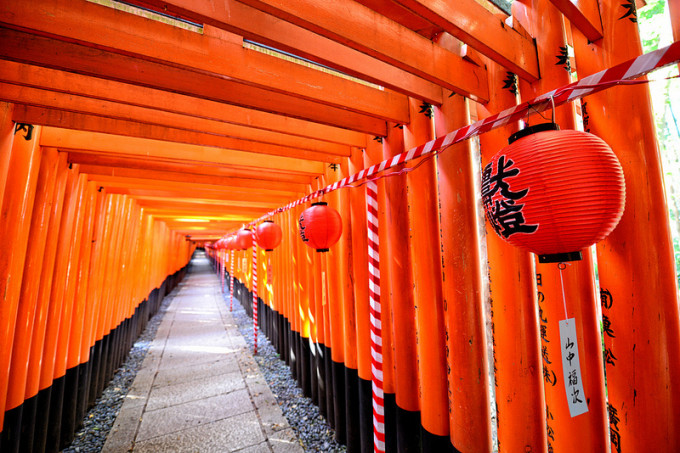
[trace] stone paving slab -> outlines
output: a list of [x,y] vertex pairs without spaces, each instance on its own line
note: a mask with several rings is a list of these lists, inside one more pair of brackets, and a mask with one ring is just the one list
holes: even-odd
[[288,424],[237,328],[219,293],[219,281],[210,268],[207,259],[199,255],[192,260],[192,268],[185,278],[167,311],[106,442],[103,452],[231,452],[254,453],[298,453],[304,450]]

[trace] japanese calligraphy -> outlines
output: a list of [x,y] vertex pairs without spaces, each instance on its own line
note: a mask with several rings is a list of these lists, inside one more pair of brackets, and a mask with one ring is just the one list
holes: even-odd
[[614,338],[615,338],[615,336],[611,326],[611,322],[608,317],[608,316],[604,314],[602,315],[603,329],[604,333],[606,333],[609,337]]
[[495,175],[493,169],[493,162],[486,165],[482,175],[482,200],[490,223],[496,232],[506,238],[516,233],[533,233],[538,229],[538,225],[527,225],[522,210],[525,205],[517,202],[526,196],[529,190],[528,188],[517,191],[512,190],[507,179],[517,176],[520,172],[520,168],[513,168],[514,162],[503,155],[499,157]]
[[606,364],[610,364],[615,367],[615,360],[617,360],[617,359],[614,355],[609,348],[605,348],[603,353],[604,359],[604,363]]
[[546,403],[546,426],[548,441],[547,440],[548,448],[548,452],[552,452],[553,450],[552,442],[555,440],[554,435],[554,431],[550,424],[550,420],[554,420],[554,416],[550,411],[548,406]]
[[588,407],[585,401],[584,391],[581,376],[580,363],[578,354],[578,350],[575,317],[559,321],[560,340],[562,356],[563,375],[568,404],[571,418],[582,414],[588,412]]
[[[543,373],[544,381],[548,384],[555,386],[557,381],[555,372],[547,365],[552,365],[552,361],[549,358],[547,343],[551,343],[548,337],[548,320],[543,311],[542,307],[545,297],[543,293],[539,291],[537,295],[539,306],[540,332],[542,345],[541,348],[541,353],[543,361]],[[538,272],[536,275],[536,282],[538,287],[542,287],[542,275]]]
[[607,408],[609,417],[610,427],[610,440],[616,452],[619,453],[621,452],[621,439],[620,434],[618,428],[618,424],[620,421],[617,411],[609,402]]
[[601,304],[603,308],[610,309],[612,306],[613,302],[613,298],[609,290],[602,288],[600,290],[600,294]]

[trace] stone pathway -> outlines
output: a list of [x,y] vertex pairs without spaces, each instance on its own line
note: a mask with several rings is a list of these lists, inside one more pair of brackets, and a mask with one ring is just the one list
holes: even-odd
[[275,400],[219,293],[219,282],[203,254],[195,254],[191,269],[180,286],[180,290],[169,307],[104,446],[103,452],[214,452],[272,453],[304,452]]

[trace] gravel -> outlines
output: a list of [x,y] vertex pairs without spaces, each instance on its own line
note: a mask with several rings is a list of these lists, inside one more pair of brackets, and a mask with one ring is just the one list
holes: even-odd
[[[334,431],[321,415],[318,408],[310,398],[304,396],[288,368],[261,330],[258,334],[258,353],[255,360],[290,425],[300,440],[306,452],[346,452],[346,447],[337,443],[334,437]],[[118,369],[102,395],[88,412],[82,427],[75,435],[75,439],[70,446],[63,450],[64,453],[84,453],[101,451],[128,392],[144,360],[145,356],[170,303],[183,284],[179,284],[163,301],[159,310],[149,322],[145,330],[133,346],[123,365]],[[248,345],[251,349],[253,345],[252,321],[239,303],[234,303],[232,315]]]
[[[321,415],[317,406],[312,402],[311,398],[305,397],[284,361],[280,359],[278,354],[262,331],[258,331],[258,352],[255,356],[255,360],[291,427],[300,440],[306,452],[346,452],[346,447],[338,443],[334,437],[334,431]],[[240,303],[234,301],[232,315],[239,328],[240,332],[252,351],[253,343],[253,328],[252,319],[245,312]],[[228,292],[224,298],[227,304],[229,296]]]
[[126,396],[143,362],[151,343],[155,337],[158,328],[172,300],[182,285],[181,282],[171,293],[164,298],[158,311],[149,321],[144,331],[134,344],[122,366],[116,371],[113,378],[93,406],[87,413],[81,429],[77,432],[71,445],[61,452],[68,453],[100,452],[124,402]]

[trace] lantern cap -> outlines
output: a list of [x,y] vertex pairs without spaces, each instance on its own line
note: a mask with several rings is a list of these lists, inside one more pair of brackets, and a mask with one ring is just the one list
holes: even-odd
[[310,205],[312,206],[327,206],[328,204],[327,202],[321,201],[319,202],[315,202]]
[[542,254],[538,255],[538,263],[557,263],[571,261],[578,261],[582,260],[582,254],[580,250],[575,252],[570,252],[550,254]]
[[263,220],[262,223],[266,223],[264,222],[270,223],[274,223],[274,221],[270,219],[266,219],[268,220]]
[[556,131],[560,130],[559,126],[555,123],[542,123],[527,127],[511,135],[508,140],[509,144],[511,144],[519,139],[535,133],[547,131]]

